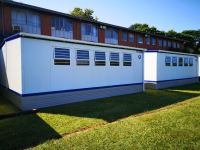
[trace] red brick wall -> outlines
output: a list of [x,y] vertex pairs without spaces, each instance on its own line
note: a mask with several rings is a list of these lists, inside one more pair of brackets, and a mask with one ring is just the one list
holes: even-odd
[[[136,42],[137,44],[136,40],[136,36],[135,38],[136,34],[132,32],[132,33],[131,32],[127,32],[122,30],[119,30],[118,35],[118,39],[119,45],[128,46],[132,47],[136,47]],[[123,37],[122,36],[123,32],[126,32],[127,34],[127,41],[123,41]],[[134,35],[134,42],[130,42],[129,35],[130,34],[132,34]]]
[[[132,32],[134,35],[134,43],[133,43],[129,41],[129,37],[130,31],[128,31],[128,32],[124,30],[120,29],[118,33],[118,39],[119,45],[135,47],[151,49],[159,49],[174,50],[174,49],[166,47],[159,47],[158,44],[158,36],[156,39],[156,45],[152,47],[152,42],[150,37],[150,45],[146,45],[146,39],[144,34],[143,34]],[[4,31],[5,35],[8,35],[12,33],[11,14],[11,10],[13,9],[9,6],[4,6],[3,9],[3,18],[0,17],[0,31],[2,34],[3,25],[4,27]],[[41,34],[51,36],[51,20],[52,16],[44,13],[41,13]],[[79,20],[74,20],[73,27],[73,35],[74,39],[81,40],[81,21]],[[105,43],[105,31],[106,30],[98,28],[98,37],[99,43]],[[137,40],[138,40],[138,35],[142,35],[143,37],[143,44],[139,44]],[[123,32],[127,32],[127,37],[127,41],[123,41],[122,38],[122,34]],[[180,43],[180,48],[183,49],[184,49],[183,43],[181,41]],[[3,24],[1,24],[1,20],[3,20]]]
[[73,38],[77,40],[81,40],[81,23],[78,21],[74,21],[73,26]]
[[6,34],[10,34],[12,31],[11,16],[11,11],[12,9],[10,7],[6,6],[3,8],[3,12],[4,18],[3,16],[4,24],[3,22],[4,28],[4,33]]
[[42,35],[46,35],[51,36],[51,18],[53,18],[49,15],[43,14],[40,15],[41,21],[41,33]]
[[97,42],[101,43],[105,43],[105,30],[104,29],[100,29],[99,27],[98,32],[98,39],[99,41]]

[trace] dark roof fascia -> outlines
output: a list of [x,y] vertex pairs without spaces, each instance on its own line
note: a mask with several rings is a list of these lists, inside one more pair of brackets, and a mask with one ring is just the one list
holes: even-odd
[[199,55],[190,53],[176,52],[172,51],[158,50],[146,50],[145,53],[163,53],[170,54],[183,55],[191,56],[198,57],[198,56]]
[[137,33],[147,35],[163,38],[182,42],[187,42],[186,40],[178,39],[165,36],[154,34],[152,34],[144,32],[139,31],[124,27],[111,24],[103,22],[97,21],[89,20],[79,17],[74,16],[64,13],[48,9],[35,6],[31,5],[18,2],[13,1],[1,0],[0,1],[0,2],[8,5],[21,7],[43,12],[50,14],[62,16],[67,17],[71,19],[74,19],[80,21],[88,22],[93,23],[97,25],[101,25],[115,28],[128,31]]

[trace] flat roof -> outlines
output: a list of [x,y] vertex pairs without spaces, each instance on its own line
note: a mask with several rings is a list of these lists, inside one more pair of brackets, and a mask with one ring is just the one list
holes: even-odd
[[48,9],[35,6],[23,3],[13,1],[9,0],[0,0],[0,2],[8,5],[17,6],[27,8],[34,10],[35,10],[47,13],[52,14],[63,16],[73,19],[83,21],[92,23],[105,26],[116,28],[124,30],[138,33],[151,35],[152,36],[156,36],[162,38],[164,38],[177,41],[186,42],[188,41],[180,39],[164,36],[155,34],[151,34],[146,32],[143,32],[139,31],[124,27],[111,24],[103,22],[91,20],[88,20],[80,17],[72,16],[72,15],[60,12]]
[[155,53],[153,52],[158,53],[162,53],[175,54],[184,55],[197,56],[197,57],[200,55],[188,53],[176,52],[172,51],[160,50],[147,50],[144,52],[151,53]]
[[79,40],[69,39],[62,38],[49,36],[43,35],[33,34],[21,32],[16,34],[15,34],[9,37],[4,39],[4,41],[1,45],[0,47],[2,47],[5,43],[6,42],[16,39],[20,37],[25,38],[36,39],[52,41],[61,42],[71,43],[78,44],[94,46],[104,47],[115,48],[129,50],[140,51],[144,51],[147,49],[132,47],[116,45],[101,43],[91,42]]

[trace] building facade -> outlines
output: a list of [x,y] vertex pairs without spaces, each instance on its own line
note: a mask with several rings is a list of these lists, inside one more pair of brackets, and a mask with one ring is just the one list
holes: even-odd
[[145,52],[144,57],[144,78],[145,86],[148,88],[153,88],[160,89],[165,88],[182,85],[192,83],[198,82],[198,56],[193,54],[182,53],[166,51],[158,50],[149,50]]
[[17,32],[25,32],[33,34],[37,34],[63,38],[87,41],[91,42],[102,43],[117,45],[127,46],[140,48],[151,49],[163,49],[173,51],[177,51],[181,52],[184,48],[184,41],[173,38],[169,38],[164,36],[154,35],[146,33],[135,31],[127,28],[96,21],[86,20],[66,14],[54,11],[33,6],[21,3],[10,1],[0,0],[0,35],[2,39],[11,35]]
[[23,33],[19,33],[6,39],[0,50],[0,80],[1,90],[4,96],[11,100],[16,105],[23,110],[27,110],[75,102],[126,94],[136,93],[144,91],[143,80],[143,49],[137,49],[128,47],[102,44],[91,42],[79,41],[40,35]]

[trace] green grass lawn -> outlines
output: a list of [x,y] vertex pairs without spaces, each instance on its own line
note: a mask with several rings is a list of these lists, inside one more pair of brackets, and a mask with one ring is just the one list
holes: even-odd
[[35,114],[0,120],[0,149],[21,149],[25,148],[42,149],[125,149],[200,149],[200,83],[171,89],[159,90],[148,90],[144,93],[127,95],[103,99],[84,102],[65,105],[44,109]]
[[0,95],[0,115],[10,114],[14,113],[19,112],[19,109],[17,108],[10,102],[6,99]]

